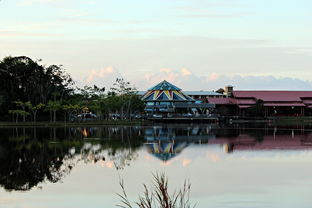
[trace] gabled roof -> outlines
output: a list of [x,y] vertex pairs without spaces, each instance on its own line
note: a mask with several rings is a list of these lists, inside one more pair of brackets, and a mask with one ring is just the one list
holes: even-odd
[[181,89],[172,84],[165,80],[163,81],[151,88],[148,90],[175,90],[180,91]]

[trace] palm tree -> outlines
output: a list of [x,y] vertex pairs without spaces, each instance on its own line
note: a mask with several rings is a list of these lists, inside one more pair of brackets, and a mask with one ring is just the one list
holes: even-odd
[[27,107],[29,108],[33,115],[33,121],[36,122],[37,118],[37,114],[38,110],[42,109],[45,105],[41,103],[34,106],[30,103],[32,102],[26,102]]
[[46,106],[46,110],[50,112],[50,122],[52,122],[52,119],[54,124],[56,121],[56,112],[61,109],[61,105],[59,101],[49,101]]

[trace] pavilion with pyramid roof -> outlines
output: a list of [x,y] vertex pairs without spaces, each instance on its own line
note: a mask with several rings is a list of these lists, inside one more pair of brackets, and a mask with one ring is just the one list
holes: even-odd
[[182,114],[190,116],[197,114],[201,114],[205,113],[209,109],[214,108],[214,104],[202,103],[197,103],[194,99],[187,95],[178,87],[172,84],[165,80],[151,88],[144,94],[142,98],[146,105],[145,110],[148,114],[153,115],[157,114],[158,115],[162,115],[171,116],[175,114]]
[[196,102],[192,98],[184,94],[181,89],[170,83],[165,80],[151,88],[145,93],[143,97],[144,101],[161,102]]

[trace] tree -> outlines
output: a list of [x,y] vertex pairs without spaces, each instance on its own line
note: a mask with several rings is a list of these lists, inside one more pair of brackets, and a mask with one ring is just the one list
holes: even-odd
[[13,115],[14,118],[14,115],[16,119],[15,120],[16,123],[18,123],[19,116],[22,116],[23,118],[23,122],[25,119],[25,117],[30,115],[30,113],[23,110],[9,110],[8,112]]
[[137,91],[135,87],[131,87],[130,84],[130,82],[126,81],[122,78],[117,78],[111,89],[111,93],[112,92],[118,95],[124,95],[135,94]]
[[[117,78],[115,83],[114,83],[110,93],[108,94],[111,96],[117,96],[120,98],[119,103],[120,103],[119,110],[121,119],[125,118],[123,117],[130,118],[132,107],[133,102],[132,101],[135,96],[137,96],[137,91],[135,87],[131,87],[130,82],[126,81],[122,78]],[[126,111],[126,116],[124,116],[124,114]]]
[[123,101],[121,97],[114,94],[110,94],[104,101],[104,103],[108,117],[107,115],[108,119],[109,118],[112,112],[113,113],[120,113],[121,106],[123,105]]
[[219,88],[219,89],[215,91],[218,93],[223,94],[225,91],[223,88]]
[[89,86],[84,86],[84,88],[80,89],[79,89],[81,96],[83,100],[81,103],[83,105],[87,106],[88,108],[89,109],[95,112],[100,118],[104,110],[105,107],[104,102],[105,96],[104,91],[105,93],[105,87],[103,87],[101,88],[95,85],[93,87]]
[[64,111],[64,120],[66,123],[66,114],[68,114],[68,119],[69,121],[72,117],[72,114],[75,112],[79,112],[77,111],[81,110],[81,106],[77,104],[65,104],[67,105],[63,105],[62,108]]
[[54,101],[63,99],[69,96],[73,91],[72,86],[74,82],[61,66],[56,65],[46,66],[39,64],[39,61],[34,61],[30,58],[25,56],[19,56],[17,57],[6,57],[2,60],[0,60],[0,75],[1,79],[0,86],[0,94],[3,98],[3,104],[0,110],[0,114],[3,115],[8,112],[8,109],[12,109],[14,107],[13,102],[17,100],[24,102],[30,101],[34,105],[41,104],[39,103],[46,104],[50,100],[54,100]]
[[36,122],[37,118],[37,114],[38,110],[43,109],[41,108],[45,107],[45,105],[41,103],[37,105],[33,106],[30,102],[26,102],[27,107],[29,108],[33,115],[33,121]]
[[104,97],[105,87],[99,88],[98,86],[94,85],[92,86],[94,87],[89,86],[85,86],[82,88],[80,88],[78,89],[85,100],[92,100],[100,98],[100,97]]
[[50,122],[54,121],[52,122],[55,123],[56,121],[56,112],[61,109],[61,103],[58,101],[49,101],[47,105],[46,106],[46,110],[50,112]]
[[27,112],[26,109],[27,106],[28,108],[28,102],[14,101],[13,104],[14,102],[17,106],[22,108],[22,111],[20,111],[20,115],[24,116],[23,117],[23,122],[27,121],[26,120],[26,118],[27,114],[25,113],[21,113],[23,110],[23,112]]

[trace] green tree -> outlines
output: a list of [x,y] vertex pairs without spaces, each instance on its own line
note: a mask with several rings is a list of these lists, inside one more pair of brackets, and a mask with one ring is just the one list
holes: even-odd
[[25,117],[30,115],[30,113],[23,110],[9,110],[9,114],[12,114],[13,116],[13,121],[14,119],[14,115],[15,117],[15,122],[18,123],[19,117],[20,116],[24,117],[23,118],[23,121]]
[[20,56],[16,57],[6,57],[2,60],[0,60],[0,75],[1,79],[0,86],[0,94],[3,98],[3,104],[0,109],[0,114],[3,115],[9,111],[7,110],[15,107],[13,101],[20,100],[18,101],[25,102],[30,101],[34,105],[41,103],[46,104],[50,100],[60,100],[66,98],[71,95],[73,91],[72,87],[74,82],[61,66],[55,65],[47,66],[39,64],[40,60],[35,61],[28,57],[24,56]]
[[135,87],[131,87],[130,82],[126,81],[122,78],[117,78],[111,89],[111,92],[118,95],[124,95],[135,94],[137,91]]
[[122,78],[117,78],[116,81],[111,89],[110,94],[112,96],[118,96],[120,100],[119,99],[118,105],[119,103],[119,112],[122,120],[125,116],[128,119],[132,117],[130,116],[133,111],[133,100],[138,101],[137,92],[136,88],[131,86],[130,82],[126,81]]
[[[17,104],[15,105],[17,106],[23,109],[21,110],[23,111],[19,111],[21,112],[24,111],[22,112],[27,112],[26,109],[28,106],[28,102],[14,101],[13,103]],[[27,114],[25,113],[21,113],[23,114],[19,114],[23,116],[23,122],[27,121],[26,120],[26,118]]]
[[38,110],[39,110],[45,107],[45,105],[41,103],[33,106],[30,102],[27,102],[25,103],[26,105],[32,113],[33,117],[33,121],[36,122],[37,120],[37,114]]
[[80,89],[79,88],[80,92],[83,102],[82,100],[81,104],[88,107],[88,109],[94,112],[98,115],[99,118],[101,118],[103,113],[105,112],[105,107],[104,103],[105,95],[105,87],[101,88],[95,85],[93,87],[89,86],[84,86],[84,88]]
[[66,105],[62,105],[62,109],[64,110],[64,120],[66,123],[66,115],[68,115],[68,119],[70,122],[70,118],[71,119],[74,112],[78,113],[81,109],[81,106],[77,104],[64,104]]
[[45,109],[50,112],[50,122],[54,121],[53,122],[54,124],[56,121],[56,112],[61,109],[61,103],[58,101],[49,101],[47,104]]

